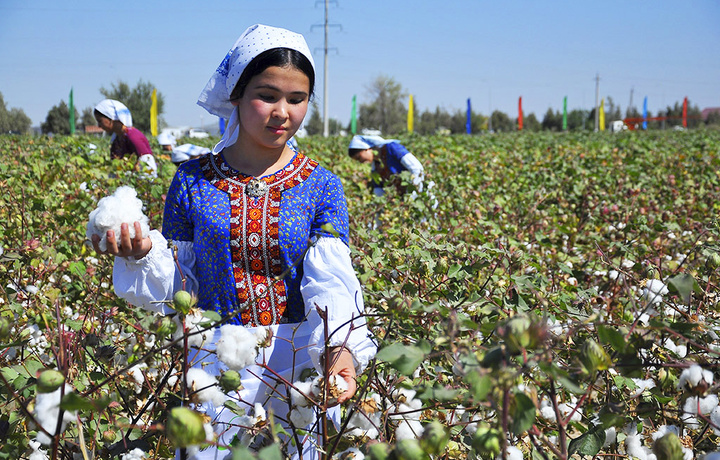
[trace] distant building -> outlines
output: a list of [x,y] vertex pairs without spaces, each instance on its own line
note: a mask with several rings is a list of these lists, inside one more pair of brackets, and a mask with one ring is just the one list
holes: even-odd
[[101,136],[104,135],[104,130],[98,126],[96,125],[88,125],[84,126],[84,133],[87,134],[97,135]]
[[715,114],[720,115],[720,107],[715,107],[713,108],[706,108],[702,110],[701,115],[703,121],[707,121],[708,117],[712,114]]

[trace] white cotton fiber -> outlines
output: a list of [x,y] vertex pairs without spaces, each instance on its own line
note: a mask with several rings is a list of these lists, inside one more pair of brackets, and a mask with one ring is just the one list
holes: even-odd
[[120,236],[120,228],[122,223],[127,223],[131,238],[135,237],[134,221],[140,223],[143,238],[149,233],[149,219],[143,212],[143,203],[137,196],[135,189],[129,186],[120,186],[114,193],[99,200],[97,208],[90,213],[86,233],[86,238],[91,241],[92,235],[100,236],[99,248],[103,251],[107,251],[107,242],[106,235],[108,230],[113,230],[118,240]]

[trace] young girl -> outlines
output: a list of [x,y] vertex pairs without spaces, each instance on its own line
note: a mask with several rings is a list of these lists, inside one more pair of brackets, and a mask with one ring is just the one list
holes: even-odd
[[[176,269],[168,239],[178,248],[178,257],[186,282],[186,290],[197,293],[199,307],[233,317],[228,321],[251,329],[266,325],[273,331],[273,344],[264,351],[273,375],[254,365],[242,372],[243,388],[237,395],[251,414],[254,402],[269,403],[280,420],[287,418],[287,405],[269,396],[287,393],[274,373],[294,383],[304,369],[314,367],[320,371],[328,364],[330,374],[344,378],[349,389],[338,398],[339,404],[351,398],[356,390],[356,374],[362,371],[377,350],[365,326],[361,288],[352,267],[348,245],[348,216],[342,186],[338,178],[311,159],[291,148],[288,142],[301,125],[313,92],[315,76],[311,52],[302,36],[286,30],[256,24],[245,31],[221,63],[199,97],[198,104],[216,116],[230,119],[225,134],[210,154],[185,162],[179,167],[167,195],[162,233],[152,230],[147,238],[140,237],[139,223],[134,223],[137,236],[131,239],[125,223],[118,238],[111,230],[107,235],[108,253],[115,255],[114,284],[116,292],[132,304],[158,310],[155,301],[170,299],[181,286],[181,273]],[[231,421],[238,418],[228,410],[206,403],[202,409],[213,419],[220,446],[229,444],[238,430]],[[304,439],[303,458],[314,458],[313,439]],[[223,366],[207,356],[205,370],[217,373]],[[217,452],[207,448],[195,458],[216,458]]]
[[137,159],[136,168],[141,171],[149,174],[153,177],[157,177],[157,166],[149,142],[143,133],[132,126],[132,117],[128,108],[120,102],[112,99],[105,99],[95,106],[94,115],[99,127],[113,136],[110,153],[112,159],[120,159],[126,156],[135,155]]

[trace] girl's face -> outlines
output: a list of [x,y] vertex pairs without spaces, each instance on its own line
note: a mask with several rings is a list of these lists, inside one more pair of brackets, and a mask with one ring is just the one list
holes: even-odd
[[240,133],[239,139],[261,148],[284,148],[285,144],[298,130],[307,112],[309,97],[309,78],[301,71],[293,67],[282,67],[272,66],[250,79],[242,97],[232,102],[239,109]]
[[94,115],[96,119],[98,126],[106,132],[112,134],[114,125],[113,120],[105,116],[95,113]]
[[372,162],[374,158],[374,154],[373,149],[369,148],[358,152],[352,156],[352,158],[362,163],[370,163]]

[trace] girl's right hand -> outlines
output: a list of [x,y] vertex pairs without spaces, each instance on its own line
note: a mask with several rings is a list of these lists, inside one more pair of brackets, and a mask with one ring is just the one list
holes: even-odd
[[119,241],[116,238],[115,232],[109,229],[106,236],[107,242],[107,251],[101,251],[99,247],[100,237],[94,234],[91,239],[95,251],[100,254],[108,254],[121,257],[133,257],[136,259],[141,259],[149,252],[152,247],[152,242],[149,237],[142,237],[141,226],[139,222],[134,222],[135,237],[131,239],[128,224],[126,223],[121,224],[121,231]]

